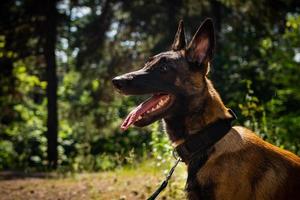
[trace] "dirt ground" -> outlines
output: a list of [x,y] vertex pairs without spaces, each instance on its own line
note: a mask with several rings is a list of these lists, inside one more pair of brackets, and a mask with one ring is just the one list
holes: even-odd
[[[131,200],[146,199],[159,185],[165,176],[162,170],[154,170],[143,167],[141,168],[137,167],[136,169],[123,169],[110,172],[90,173],[76,174],[65,178],[61,178],[47,174],[31,174],[27,175],[5,172],[0,173],[0,200],[84,200]],[[184,199],[184,171],[181,169],[177,169],[174,174],[165,191],[160,195],[158,199]]]

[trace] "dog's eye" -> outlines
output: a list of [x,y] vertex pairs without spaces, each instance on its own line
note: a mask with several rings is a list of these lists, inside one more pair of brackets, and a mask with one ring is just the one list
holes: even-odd
[[160,67],[160,71],[164,73],[165,73],[169,70],[168,69],[167,65],[164,65]]

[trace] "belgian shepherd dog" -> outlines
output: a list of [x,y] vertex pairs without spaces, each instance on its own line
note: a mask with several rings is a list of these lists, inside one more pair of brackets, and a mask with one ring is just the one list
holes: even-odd
[[300,158],[290,152],[284,150],[262,140],[252,131],[240,126],[230,126],[235,114],[230,109],[226,108],[214,86],[208,78],[209,71],[215,45],[215,39],[213,21],[208,18],[199,27],[189,44],[186,44],[183,22],[181,20],[170,51],[163,52],[150,58],[140,70],[131,72],[114,78],[112,82],[116,89],[120,92],[127,95],[142,95],[149,94],[153,96],[139,105],[129,114],[121,125],[121,129],[126,130],[132,125],[139,127],[144,127],[162,118],[167,133],[174,147],[187,166],[188,177],[186,185],[187,199],[194,200],[216,199],[221,200],[247,200],[251,199],[264,200],[283,200],[300,199]]

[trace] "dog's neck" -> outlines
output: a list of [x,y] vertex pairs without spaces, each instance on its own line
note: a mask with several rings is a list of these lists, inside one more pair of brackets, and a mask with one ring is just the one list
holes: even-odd
[[208,125],[220,119],[224,119],[232,117],[228,110],[223,103],[218,93],[214,88],[211,82],[205,77],[206,86],[202,92],[196,95],[189,99],[189,103],[190,107],[188,108],[188,112],[184,115],[180,115],[168,118],[169,119],[164,119],[165,123],[165,127],[171,141],[176,146],[182,143],[189,134],[192,134],[200,131]]

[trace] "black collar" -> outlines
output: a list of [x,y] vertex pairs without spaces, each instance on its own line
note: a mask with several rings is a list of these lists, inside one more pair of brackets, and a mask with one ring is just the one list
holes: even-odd
[[178,155],[185,163],[189,163],[195,155],[206,154],[209,149],[228,133],[232,126],[232,124],[231,126],[232,121],[236,119],[236,115],[233,111],[229,109],[229,111],[232,116],[231,118],[225,119],[220,119],[201,130],[195,133],[188,136],[182,144],[178,145],[175,149]]

